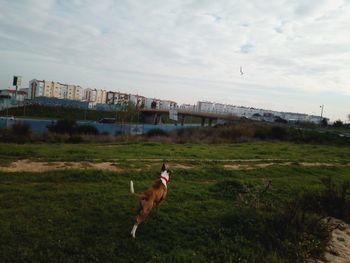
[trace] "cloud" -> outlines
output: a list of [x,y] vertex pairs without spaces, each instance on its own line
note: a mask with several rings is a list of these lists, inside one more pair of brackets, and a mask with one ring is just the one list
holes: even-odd
[[240,52],[246,54],[250,52],[254,47],[254,45],[250,43],[247,43],[243,45],[240,47]]
[[[111,89],[128,89],[151,95],[154,91],[160,96],[170,94],[180,101],[193,102],[201,98],[209,98],[219,94],[216,99],[229,100],[233,103],[241,97],[246,101],[267,105],[276,100],[271,97],[293,94],[299,98],[300,108],[307,109],[309,101],[300,99],[299,94],[310,94],[329,92],[343,96],[350,96],[350,61],[348,29],[350,25],[350,6],[348,1],[339,0],[303,1],[272,0],[267,3],[256,0],[252,1],[224,0],[217,1],[199,0],[164,1],[154,0],[147,2],[138,1],[48,0],[13,1],[3,0],[0,4],[0,65],[9,76],[15,70],[26,72],[24,79],[54,77],[59,81],[70,81],[91,86],[106,86]],[[244,67],[245,72],[244,79],[239,75],[239,65]],[[1,84],[7,86],[8,77],[1,76]],[[281,102],[281,109],[296,106]],[[344,105],[344,110],[333,113],[343,115],[348,106]],[[253,96],[259,92],[259,100]]]

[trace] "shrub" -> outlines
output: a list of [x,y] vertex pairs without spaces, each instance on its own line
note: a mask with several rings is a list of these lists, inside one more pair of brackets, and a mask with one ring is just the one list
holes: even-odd
[[30,130],[29,126],[25,123],[20,122],[22,123],[17,123],[12,125],[10,129],[10,131],[13,135],[18,136],[22,136],[24,137],[29,136],[31,131]]
[[0,140],[4,142],[8,142],[21,143],[29,142],[32,140],[31,135],[31,131],[29,127],[26,123],[15,123],[9,128],[1,129],[0,134]]
[[318,213],[326,216],[330,216],[334,217],[350,222],[350,202],[349,198],[350,188],[350,182],[346,181],[336,184],[334,182],[330,176],[321,180],[325,188],[322,192],[311,193],[304,195],[303,199],[304,203],[309,209]]
[[287,134],[287,132],[286,128],[279,126],[272,126],[270,132],[269,137],[273,139],[278,139],[280,140],[286,138]]
[[59,120],[54,124],[47,127],[50,132],[62,134],[68,134],[72,135],[74,133],[76,125],[76,122],[73,120],[69,120],[65,119],[63,120]]
[[340,120],[338,120],[333,123],[333,127],[342,127],[343,126],[343,122]]
[[66,142],[71,143],[82,143],[84,141],[82,137],[77,135],[72,135],[74,136],[70,136],[67,140]]
[[76,133],[80,134],[89,135],[98,135],[99,133],[96,127],[90,125],[84,124],[86,125],[81,125],[76,128]]
[[161,129],[155,128],[156,129],[152,129],[147,132],[147,136],[149,137],[160,136],[168,136],[168,133],[165,131]]
[[256,138],[264,140],[268,138],[269,136],[269,131],[265,128],[267,127],[259,127],[255,129],[254,134],[254,138]]

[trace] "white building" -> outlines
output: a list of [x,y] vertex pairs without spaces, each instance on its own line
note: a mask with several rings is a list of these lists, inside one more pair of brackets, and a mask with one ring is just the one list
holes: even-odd
[[97,94],[97,90],[95,89],[88,88],[84,90],[83,100],[88,101],[90,103],[94,103],[96,102]]
[[145,106],[145,99],[147,99],[143,96],[132,94],[130,94],[129,97],[130,102],[134,104],[137,108],[144,108]]
[[35,79],[34,79],[29,82],[28,98],[29,99],[34,99],[35,97],[44,96],[44,81],[39,80]]
[[214,108],[214,103],[210,102],[202,101],[198,101],[197,104],[197,110],[203,112],[213,112]]
[[179,107],[180,109],[188,111],[197,111],[196,105],[186,104],[181,104]]

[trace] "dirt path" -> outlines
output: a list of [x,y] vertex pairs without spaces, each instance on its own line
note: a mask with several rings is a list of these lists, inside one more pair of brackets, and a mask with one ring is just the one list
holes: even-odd
[[97,163],[91,162],[34,162],[30,160],[19,160],[14,162],[13,162],[8,165],[4,166],[0,166],[0,171],[11,172],[43,172],[56,170],[75,169],[94,169],[98,170],[117,171],[121,171],[121,169],[117,167],[116,163],[110,162],[101,162]]
[[[92,162],[88,161],[78,162],[44,162],[28,160],[20,160],[1,166],[0,164],[0,171],[9,172],[42,172],[58,170],[73,169],[77,169],[82,170],[86,169],[93,170],[102,170],[119,172],[127,169],[130,170],[141,170],[141,168],[136,168],[130,167],[126,168],[120,165],[117,161],[101,162]],[[235,165],[234,160],[223,160],[222,164],[225,169],[230,170],[241,170],[262,169],[274,165],[287,166],[297,164],[292,162],[266,161],[263,163],[255,163],[251,160],[237,160]],[[173,169],[190,169],[196,166],[184,162],[189,160],[183,160],[179,162],[174,160],[168,165]],[[302,166],[350,166],[350,164],[342,164],[311,162],[296,163]],[[140,162],[159,163],[163,161],[159,159],[150,161],[151,160],[138,160],[126,160],[126,163],[135,163]],[[145,164],[142,169],[147,169],[151,168],[151,165]],[[264,160],[254,160],[255,162],[259,161],[260,162]],[[244,164],[241,162],[247,162]]]

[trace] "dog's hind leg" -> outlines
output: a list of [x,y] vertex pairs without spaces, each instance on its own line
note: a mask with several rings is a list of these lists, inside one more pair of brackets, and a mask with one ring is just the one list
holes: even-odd
[[148,202],[144,200],[142,200],[146,202],[144,203],[140,212],[136,217],[135,219],[135,223],[132,229],[131,234],[134,239],[135,237],[136,231],[139,225],[146,219],[150,212],[153,206],[153,202]]

